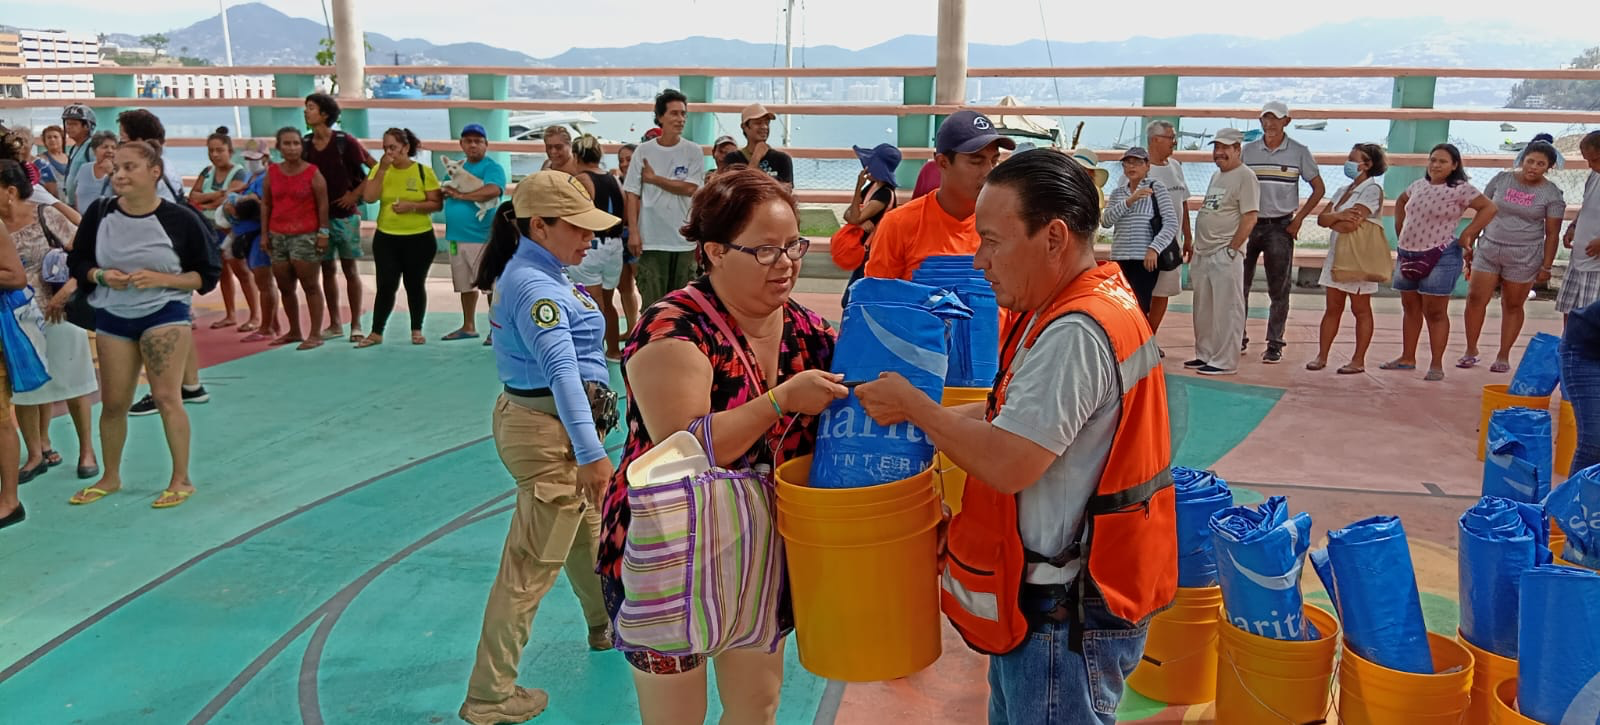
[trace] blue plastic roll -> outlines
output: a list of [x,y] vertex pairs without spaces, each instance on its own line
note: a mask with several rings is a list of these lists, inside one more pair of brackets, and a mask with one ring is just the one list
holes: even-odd
[[1522,715],[1548,725],[1592,725],[1600,722],[1600,575],[1592,571],[1563,566],[1540,566],[1526,573],[1522,579],[1520,628],[1521,654],[1519,660],[1518,709]]
[[1529,342],[1508,387],[1509,394],[1522,396],[1541,397],[1551,395],[1559,382],[1560,367],[1558,351],[1560,337],[1547,333],[1538,333]]
[[1522,575],[1533,567],[1551,562],[1545,513],[1541,507],[1497,497],[1484,497],[1460,517],[1458,528],[1458,564],[1460,627],[1462,636],[1473,645],[1502,657],[1516,659],[1518,655],[1518,608]]
[[[970,312],[953,293],[897,279],[864,278],[851,285],[851,302],[844,312],[831,370],[844,375],[847,381],[875,381],[883,371],[904,375],[912,385],[936,401],[942,398],[947,365],[948,320],[970,316]],[[868,416],[855,395],[832,402],[819,418],[818,437],[811,473],[811,485],[822,488],[857,488],[892,482],[920,473],[932,463],[934,446],[922,431],[908,422],[882,427]]]
[[1550,491],[1553,459],[1552,424],[1550,411],[1517,407],[1494,411],[1491,415],[1487,439],[1482,491],[1480,495],[1505,498],[1526,503],[1540,503]]
[[1565,549],[1561,557],[1566,561],[1593,569],[1600,569],[1600,464],[1575,472],[1565,483],[1550,493],[1545,502],[1545,510],[1567,537]]
[[1304,617],[1300,581],[1305,555],[1310,543],[1311,516],[1302,512],[1290,517],[1285,497],[1274,495],[1255,509],[1245,506],[1236,506],[1219,510],[1209,521],[1216,553],[1218,578],[1228,619],[1238,628],[1259,636],[1283,640],[1304,640],[1309,638]]
[[946,385],[954,387],[986,387],[992,384],[998,371],[999,343],[999,309],[991,286],[980,271],[973,268],[973,257],[969,255],[942,255],[925,258],[913,274],[912,282],[953,292],[972,312],[970,319],[952,320]]
[[1210,528],[1210,520],[1215,513],[1233,505],[1233,495],[1226,482],[1211,472],[1181,467],[1172,467],[1175,493],[1178,548],[1178,586],[1189,588],[1209,587],[1217,585],[1217,567],[1215,549]]
[[1376,516],[1356,522],[1343,529],[1330,531],[1327,552],[1334,585],[1334,595],[1348,648],[1364,659],[1389,669],[1420,674],[1433,674],[1433,666],[1412,562],[1404,529],[1398,516]]

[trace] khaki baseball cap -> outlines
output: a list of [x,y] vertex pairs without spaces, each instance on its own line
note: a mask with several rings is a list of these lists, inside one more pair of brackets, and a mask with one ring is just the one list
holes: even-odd
[[516,185],[513,195],[514,214],[520,218],[560,218],[578,227],[592,231],[600,231],[612,228],[621,222],[618,217],[595,208],[591,197],[580,181],[565,172],[546,170],[526,177]]
[[1244,135],[1240,130],[1232,128],[1223,128],[1216,133],[1210,145],[1237,145],[1242,143],[1244,139]]
[[744,108],[741,113],[741,126],[752,120],[763,119],[771,120],[775,119],[775,114],[771,113],[761,103],[753,103]]

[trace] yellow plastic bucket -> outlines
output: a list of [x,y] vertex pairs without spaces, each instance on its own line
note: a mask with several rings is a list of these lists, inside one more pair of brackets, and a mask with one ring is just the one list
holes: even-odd
[[[937,479],[945,504],[954,513],[959,513],[961,509],[961,500],[968,474],[952,462],[942,453],[937,453],[935,464]],[[954,407],[974,403],[986,403],[990,392],[990,388],[945,387],[941,405],[945,407]]]
[[1563,476],[1568,476],[1571,472],[1571,464],[1575,455],[1577,440],[1577,430],[1574,410],[1570,402],[1563,399],[1560,404],[1554,441],[1554,457],[1553,465],[1555,472]]
[[784,463],[776,470],[777,495],[780,502],[786,501],[809,506],[857,506],[885,502],[903,498],[923,489],[933,490],[933,467],[929,468],[913,476],[893,482],[869,487],[837,489],[811,487],[808,482],[813,456],[807,455]]
[[1416,674],[1389,669],[1368,661],[1346,648],[1340,660],[1339,675],[1339,713],[1341,725],[1457,725],[1462,722],[1470,703],[1474,666],[1473,654],[1458,641],[1430,632],[1428,636],[1435,674]]
[[819,505],[797,502],[780,496],[777,500],[777,508],[781,511],[814,518],[843,519],[855,519],[871,517],[916,505],[930,498],[937,499],[938,493],[931,488],[907,490],[905,496],[879,502],[849,505]]
[[1492,384],[1483,386],[1481,404],[1481,412],[1478,433],[1477,459],[1481,461],[1485,459],[1488,432],[1491,415],[1494,411],[1514,407],[1523,407],[1537,409],[1547,409],[1551,406],[1549,396],[1536,397],[1530,396],[1519,396],[1508,394],[1508,384]]
[[1500,683],[1508,679],[1515,679],[1518,673],[1518,664],[1516,660],[1503,657],[1477,647],[1463,637],[1458,630],[1458,639],[1473,657],[1474,663],[1470,706],[1467,712],[1466,725],[1487,725],[1494,720],[1491,714],[1491,703],[1494,698],[1494,689]]
[[1537,721],[1522,715],[1518,712],[1515,706],[1518,689],[1518,681],[1516,677],[1511,677],[1500,681],[1493,688],[1493,697],[1490,703],[1490,718],[1487,722],[1493,725],[1540,725]]
[[854,682],[886,680],[908,676],[932,664],[941,655],[940,600],[937,555],[937,528],[942,516],[937,497],[930,488],[931,469],[909,479],[870,488],[827,490],[812,499],[848,507],[863,505],[859,499],[881,496],[879,489],[926,490],[926,496],[920,504],[893,508],[876,517],[852,519],[809,518],[786,512],[782,491],[820,492],[805,486],[812,458],[808,456],[781,465],[777,477],[780,494],[778,524],[784,541],[800,662],[808,671],[825,678]]
[[1216,613],[1222,601],[1220,586],[1201,588],[1178,588],[1173,606],[1153,617],[1149,625],[1143,657],[1128,680],[1128,685],[1137,692],[1156,701],[1177,705],[1199,704],[1214,701],[1216,693],[1218,626]]
[[1223,608],[1217,607],[1218,658],[1215,694],[1215,722],[1247,724],[1264,723],[1307,723],[1320,721],[1327,716],[1335,656],[1340,638],[1340,626],[1333,616],[1318,608],[1308,605],[1304,608],[1304,618],[1315,626],[1319,639],[1307,641],[1285,641],[1259,636],[1240,629],[1230,623]]

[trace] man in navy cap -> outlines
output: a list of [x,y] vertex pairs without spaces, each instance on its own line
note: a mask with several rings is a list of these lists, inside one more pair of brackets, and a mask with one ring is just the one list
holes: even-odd
[[937,191],[918,198],[885,214],[874,233],[865,273],[869,277],[910,279],[923,260],[930,256],[975,254],[980,242],[975,226],[975,208],[978,195],[989,173],[1000,161],[1000,149],[1014,150],[1016,145],[1013,140],[999,134],[991,120],[980,113],[963,110],[949,116],[941,124],[935,136],[936,162],[941,172],[941,182]]
[[[482,181],[482,187],[463,193],[454,185],[442,187],[450,267],[454,288],[461,298],[463,322],[460,328],[444,336],[447,341],[478,338],[474,319],[479,295],[474,286],[480,256],[489,237],[493,219],[493,207],[498,205],[507,184],[505,168],[487,155],[488,145],[486,131],[482,125],[474,123],[463,126],[460,136],[460,145],[466,157],[460,169]],[[493,203],[488,212],[482,212],[480,204]]]

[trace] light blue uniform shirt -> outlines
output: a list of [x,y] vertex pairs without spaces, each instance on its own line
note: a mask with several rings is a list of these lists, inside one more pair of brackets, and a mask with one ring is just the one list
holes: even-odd
[[584,380],[607,384],[611,378],[604,353],[605,324],[596,302],[567,278],[560,260],[536,242],[524,237],[498,281],[491,318],[496,366],[502,384],[517,389],[549,388],[553,392],[560,418],[571,441],[578,464],[593,463],[606,456],[583,385]]

